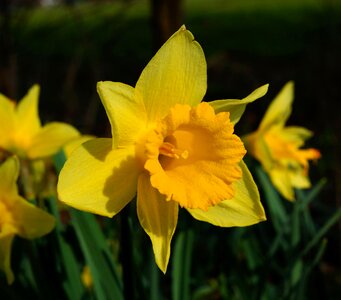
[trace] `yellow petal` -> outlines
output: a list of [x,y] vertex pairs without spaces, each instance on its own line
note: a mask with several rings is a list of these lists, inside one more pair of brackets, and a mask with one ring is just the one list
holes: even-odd
[[291,183],[294,188],[304,189],[309,188],[311,187],[311,183],[308,176],[307,175],[307,171],[306,173],[302,167],[302,171],[290,172],[289,173]]
[[15,127],[15,113],[14,115],[15,107],[15,103],[11,101],[6,97],[4,95],[0,94],[0,144],[0,149],[1,147],[7,149],[8,149],[10,141],[10,138],[13,133],[13,131]]
[[152,243],[156,263],[163,273],[167,273],[166,272],[171,250],[170,247],[171,241],[177,225],[178,215],[178,203],[171,201],[166,201],[164,196],[160,195],[158,191],[151,186],[148,174],[143,173],[140,176],[138,181],[137,208],[138,217],[141,225],[150,238]]
[[257,130],[257,132],[252,133],[245,136],[242,139],[247,150],[249,154],[250,154],[260,161],[265,169],[270,169],[272,168],[274,163],[274,159],[272,155],[271,150],[266,142],[264,138],[264,135],[260,134]]
[[293,126],[289,126],[284,128],[281,130],[281,137],[287,141],[291,143],[296,147],[300,147],[304,145],[305,140],[309,139],[313,135],[312,131],[309,130],[303,127]]
[[113,147],[131,145],[135,142],[140,131],[146,127],[146,114],[143,102],[141,98],[135,98],[134,93],[134,88],[128,85],[122,83],[105,81],[107,82],[98,82],[97,86],[97,90],[104,106],[109,119],[110,120],[113,140]]
[[18,230],[17,234],[22,237],[28,239],[32,239],[40,237],[50,232],[54,228],[55,224],[55,218],[43,210],[33,205],[23,198],[19,196],[17,196],[13,204],[13,207],[11,208]]
[[30,145],[27,151],[27,156],[32,159],[40,158],[53,155],[61,149],[67,142],[80,135],[78,131],[72,126],[65,123],[53,122],[46,125],[34,136]]
[[294,201],[295,197],[293,188],[289,172],[285,167],[278,167],[280,168],[275,168],[268,171],[268,173],[273,184],[283,197],[290,201]]
[[279,93],[271,103],[268,108],[263,118],[259,127],[259,130],[266,130],[270,127],[277,124],[278,125],[283,126],[287,120],[291,113],[292,108],[292,104],[294,97],[294,84],[291,80],[283,87]]
[[17,193],[17,187],[16,182],[18,178],[19,172],[19,162],[17,158],[15,157],[10,157],[12,158],[8,158],[5,162],[0,165],[0,195],[15,194]]
[[10,261],[11,259],[11,251],[12,243],[14,236],[16,232],[14,228],[12,226],[8,226],[5,224],[1,227],[0,236],[0,269],[4,271],[6,275],[7,281],[9,285],[13,283],[14,279],[14,275],[11,269]]
[[134,147],[112,150],[112,139],[93,139],[83,144],[74,151],[66,162],[59,176],[58,189],[58,193],[61,201],[75,208],[110,217],[116,214],[133,198],[136,193],[137,180],[140,170],[134,156],[135,151]]
[[240,100],[236,99],[236,100],[232,99],[222,100],[217,100],[209,102],[209,103],[214,109],[216,113],[223,112],[230,112],[230,119],[233,124],[236,124],[240,119],[245,110],[247,104],[251,103],[260,98],[264,96],[267,92],[269,84],[265,84],[255,90],[250,94],[246,97]]
[[63,146],[63,150],[67,158],[70,157],[72,152],[85,142],[95,138],[95,136],[87,135],[81,135],[83,136],[76,137],[70,141],[66,143],[64,147]]
[[165,116],[168,112],[170,108],[176,104],[187,104],[194,106],[201,102],[206,91],[207,86],[206,63],[203,51],[199,44],[195,41],[193,36],[183,25],[160,49],[144,69],[136,85],[135,93],[137,97],[142,98],[144,102],[148,116],[148,120],[152,122]]
[[17,125],[17,134],[24,137],[28,136],[32,136],[39,131],[41,125],[38,113],[38,102],[40,89],[38,85],[31,86],[31,88],[21,101],[18,104],[16,109]]
[[235,191],[235,196],[231,199],[220,202],[219,204],[211,207],[206,211],[198,209],[187,209],[194,218],[203,221],[208,222],[214,225],[223,227],[242,226],[246,226],[258,223],[262,221],[266,220],[264,209],[260,201],[259,192],[250,172],[244,162],[240,162],[240,166],[243,173],[243,178],[233,183]]

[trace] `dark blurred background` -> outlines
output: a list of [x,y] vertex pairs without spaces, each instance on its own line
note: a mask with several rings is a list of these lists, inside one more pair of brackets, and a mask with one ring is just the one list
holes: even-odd
[[[141,71],[161,44],[183,24],[193,33],[203,48],[206,55],[208,67],[208,89],[205,100],[244,97],[254,89],[266,83],[270,83],[269,93],[262,100],[250,105],[236,130],[241,135],[256,129],[269,103],[287,81],[295,80],[295,99],[293,113],[288,124],[307,127],[316,134],[306,145],[321,149],[323,159],[311,167],[311,176],[313,184],[325,176],[328,182],[322,193],[323,202],[332,210],[340,205],[341,199],[340,171],[341,167],[339,138],[340,140],[341,60],[341,3],[333,0],[186,0],[118,0],[114,1],[40,0],[0,0],[0,92],[14,99],[20,99],[33,83],[41,84],[40,114],[43,121],[59,120],[71,123],[84,133],[106,136],[110,135],[109,123],[96,92],[96,82],[101,80],[120,81],[134,86]],[[330,244],[320,267],[337,281],[341,282],[340,265],[340,225],[332,231]]]

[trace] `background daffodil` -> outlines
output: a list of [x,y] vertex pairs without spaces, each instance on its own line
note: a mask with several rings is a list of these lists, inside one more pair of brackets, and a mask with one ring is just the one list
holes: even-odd
[[42,126],[39,118],[38,111],[39,85],[34,85],[28,92],[26,96],[17,104],[13,101],[0,93],[0,149],[13,153],[23,158],[34,159],[50,156],[56,153],[66,142],[80,135],[74,127],[65,123],[53,122]]
[[15,157],[11,157],[2,164],[0,166],[0,250],[0,269],[6,273],[8,284],[11,284],[14,280],[14,275],[11,269],[10,263],[12,242],[15,235],[28,239],[32,239],[40,237],[48,233],[54,228],[55,222],[54,217],[41,209],[36,207],[23,198],[18,193],[18,189],[16,183],[19,172],[19,160]]
[[239,119],[247,104],[264,95],[267,90],[267,85],[260,88],[243,100],[220,100],[210,103],[201,102],[206,91],[206,63],[204,53],[189,31],[183,26],[160,49],[144,69],[134,88],[119,82],[99,82],[97,88],[111,124],[112,139],[96,139],[86,142],[71,154],[60,174],[58,185],[58,192],[61,200],[67,204],[79,209],[110,217],[115,215],[137,195],[137,211],[140,224],[151,239],[156,262],[162,271],[166,272],[170,254],[170,245],[177,223],[179,206],[187,209],[194,218],[224,227],[250,225],[265,220],[264,210],[259,200],[259,194],[251,175],[242,159],[246,151],[241,141],[234,133],[234,125]]
[[300,149],[306,140],[312,136],[312,132],[303,127],[291,126],[284,126],[291,113],[294,96],[294,86],[293,82],[288,82],[271,103],[262,120],[257,131],[250,134],[243,139],[250,154],[260,161],[264,169],[269,175],[272,182],[279,192],[288,200],[292,201],[295,197],[294,192],[294,188],[309,188],[311,185],[308,176],[308,170],[309,166],[308,161],[320,158],[320,152],[314,148],[306,149]]

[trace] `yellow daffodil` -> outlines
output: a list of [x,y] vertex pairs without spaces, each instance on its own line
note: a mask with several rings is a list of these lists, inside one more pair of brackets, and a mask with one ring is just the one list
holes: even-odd
[[18,189],[16,183],[19,172],[19,162],[17,158],[11,157],[2,164],[0,166],[0,269],[4,271],[9,285],[14,281],[14,276],[10,266],[11,248],[12,242],[15,235],[28,239],[32,239],[40,237],[50,232],[54,227],[55,222],[54,217],[41,209],[34,206],[27,201],[18,194]]
[[160,49],[145,68],[137,82],[135,88],[118,82],[99,82],[97,88],[111,124],[113,139],[102,138],[88,141],[74,151],[62,170],[59,178],[58,191],[61,200],[67,204],[79,209],[110,217],[115,215],[137,195],[137,213],[141,225],[152,241],[156,262],[161,270],[165,272],[169,261],[171,240],[177,225],[179,206],[187,209],[194,218],[224,227],[235,226],[246,226],[265,220],[264,210],[259,200],[259,194],[251,175],[242,159],[246,151],[241,141],[234,133],[234,125],[239,119],[247,104],[264,95],[267,90],[267,85],[261,87],[243,100],[220,100],[209,103],[201,102],[206,91],[206,63],[203,51],[190,32],[183,26]]
[[8,152],[13,153],[23,158],[34,159],[50,156],[54,154],[69,140],[79,135],[78,131],[70,125],[64,123],[56,122],[49,123],[42,127],[38,114],[38,108],[39,86],[35,84],[28,92],[26,96],[17,104],[5,96],[0,93],[0,151],[4,150]]
[[294,201],[294,188],[309,188],[311,184],[308,177],[308,160],[312,160],[320,158],[320,152],[315,149],[300,149],[306,140],[312,136],[312,132],[302,127],[290,126],[285,127],[286,122],[291,113],[294,96],[294,86],[293,82],[288,82],[272,102],[269,107],[257,131],[246,136],[244,140],[247,148],[250,154],[260,161],[264,169],[269,175],[272,182],[279,192],[288,200]]

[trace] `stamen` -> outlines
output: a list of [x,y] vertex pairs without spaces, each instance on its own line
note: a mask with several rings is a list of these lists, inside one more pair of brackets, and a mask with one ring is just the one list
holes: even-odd
[[176,147],[172,144],[168,142],[165,142],[160,146],[159,151],[160,154],[168,157],[173,158],[180,159],[178,158],[187,159],[189,155],[189,154],[188,150],[183,150],[175,148]]

